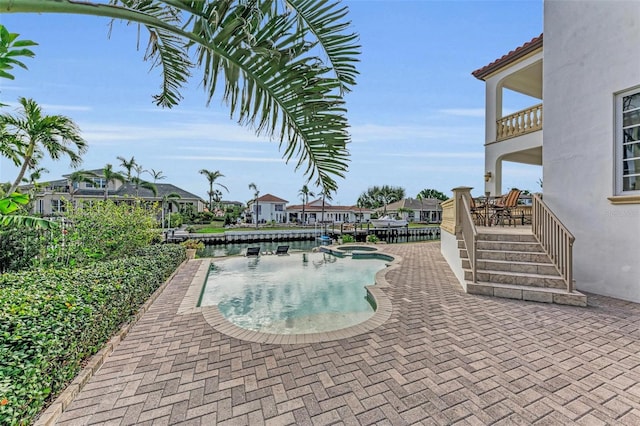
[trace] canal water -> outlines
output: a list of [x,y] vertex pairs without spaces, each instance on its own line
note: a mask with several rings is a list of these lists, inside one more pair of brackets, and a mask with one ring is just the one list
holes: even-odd
[[[321,246],[320,241],[316,240],[305,240],[301,241],[289,241],[233,243],[214,245],[206,245],[204,249],[198,250],[198,257],[223,257],[244,254],[248,247],[260,247],[260,252],[274,252],[278,246],[289,245],[289,251],[310,251],[315,248]],[[433,228],[433,232],[428,233],[424,235],[411,235],[408,240],[404,236],[395,240],[391,240],[390,243],[416,242],[434,240],[440,237],[438,228]]]

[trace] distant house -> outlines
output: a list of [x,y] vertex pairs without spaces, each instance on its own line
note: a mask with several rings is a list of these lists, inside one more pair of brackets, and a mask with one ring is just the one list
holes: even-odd
[[[201,198],[172,184],[164,184],[156,183],[157,196],[151,190],[140,187],[136,188],[135,184],[129,182],[125,183],[114,181],[107,183],[103,177],[97,176],[91,178],[92,183],[86,182],[70,182],[68,178],[71,175],[63,175],[64,179],[57,180],[41,183],[34,189],[33,185],[27,185],[20,187],[23,192],[31,191],[34,193],[33,204],[31,212],[45,216],[54,216],[64,213],[66,202],[84,203],[103,200],[105,196],[105,186],[108,190],[108,198],[116,202],[129,200],[136,198],[151,202],[160,202],[164,196],[174,193],[182,197],[173,199],[178,204],[179,208],[172,203],[167,204],[166,208],[169,213],[191,206],[195,212],[203,212],[205,204]],[[93,170],[92,172],[99,176],[100,170]]]
[[249,222],[255,223],[254,218],[256,215],[256,206],[257,208],[257,219],[258,223],[264,223],[274,221],[278,223],[283,223],[287,222],[286,205],[288,201],[275,196],[271,194],[265,194],[257,199],[257,207],[256,204],[256,200],[251,200],[247,205],[247,210],[246,217]]
[[[386,205],[386,215],[395,215],[410,222],[416,221],[420,222],[439,223],[442,221],[442,209],[440,205],[441,201],[434,198],[428,198],[421,201],[413,198],[406,198],[396,202]],[[384,209],[381,208],[376,210],[379,214],[383,214]]]
[[289,222],[309,223],[310,224],[323,222],[352,223],[361,221],[365,222],[369,220],[371,216],[372,210],[353,206],[334,206],[325,201],[324,206],[324,216],[323,213],[323,203],[321,198],[310,202],[304,206],[304,218],[303,215],[303,205],[296,205],[288,206],[286,210]]

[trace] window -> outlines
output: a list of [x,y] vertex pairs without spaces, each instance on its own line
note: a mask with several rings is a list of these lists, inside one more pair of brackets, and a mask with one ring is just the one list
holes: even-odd
[[640,191],[640,89],[634,90],[620,94],[617,98],[617,128],[620,129],[617,139],[618,162],[617,177],[617,193],[636,191]]
[[284,208],[283,204],[275,204],[275,211],[277,211],[281,212],[285,209]]
[[51,202],[51,209],[52,213],[60,213],[65,211],[65,205],[63,201],[61,200],[52,199]]
[[102,189],[106,187],[106,180],[103,178],[92,178],[93,183],[86,183],[86,188],[102,188]]

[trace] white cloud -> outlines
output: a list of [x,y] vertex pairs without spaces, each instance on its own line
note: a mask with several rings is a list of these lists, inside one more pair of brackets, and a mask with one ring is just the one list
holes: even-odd
[[91,111],[94,109],[90,106],[78,105],[73,105],[51,104],[40,104],[41,108],[45,111]]
[[484,135],[484,130],[483,126],[427,126],[407,126],[403,125],[395,126],[388,126],[375,124],[353,125],[351,131],[353,142],[375,142],[379,141],[392,142],[413,142],[429,140],[441,140],[466,142],[473,141],[473,139],[482,139]]
[[285,159],[276,158],[254,157],[235,157],[213,156],[193,156],[175,155],[170,156],[164,156],[159,158],[175,160],[198,161],[221,161],[244,162],[271,163],[285,163]]
[[199,123],[166,122],[151,126],[144,126],[88,123],[81,125],[84,138],[91,142],[136,141],[171,141],[177,144],[181,142],[190,141],[243,142],[263,142],[267,139],[259,139],[249,131],[237,125],[229,124]]
[[448,115],[467,117],[476,117],[483,118],[485,115],[485,108],[453,108],[451,109],[442,109],[438,112]]
[[413,152],[411,153],[389,153],[385,155],[397,157],[405,157],[412,158],[416,157],[425,158],[451,158],[458,159],[463,158],[484,159],[484,153],[480,152]]

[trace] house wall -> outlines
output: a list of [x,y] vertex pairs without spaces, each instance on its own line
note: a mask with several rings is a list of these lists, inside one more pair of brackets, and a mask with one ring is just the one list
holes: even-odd
[[[274,220],[279,223],[287,221],[286,205],[287,204],[283,203],[259,202],[259,213],[258,218],[260,221],[264,221],[268,222]],[[283,211],[276,211],[276,205],[283,205]],[[255,207],[253,204],[251,212],[255,212]]]
[[614,205],[607,199],[615,194],[615,108],[614,104],[615,94],[640,85],[640,61],[637,55],[640,44],[640,1],[582,1],[546,0],[544,6],[544,136],[543,168],[544,200],[576,237],[574,248],[574,272],[577,289],[640,302],[640,204]]

